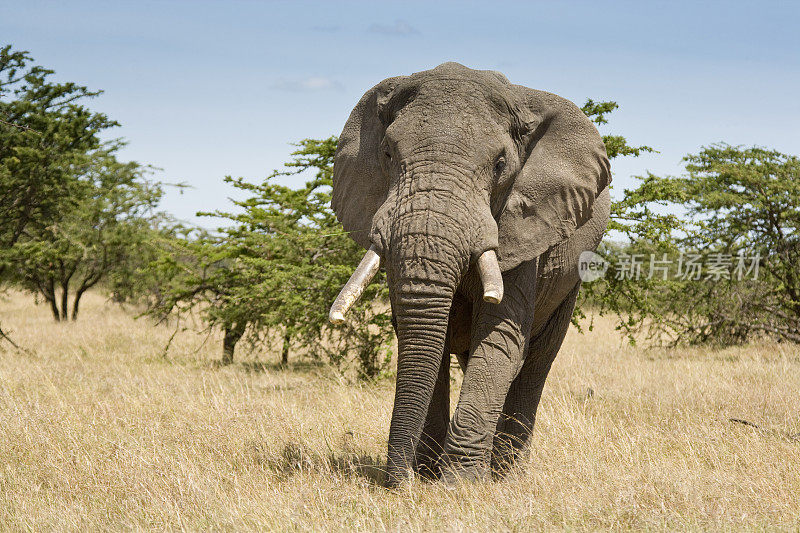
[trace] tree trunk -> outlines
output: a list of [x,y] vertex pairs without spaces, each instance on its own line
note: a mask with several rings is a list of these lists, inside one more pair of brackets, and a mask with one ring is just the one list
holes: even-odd
[[55,290],[55,284],[53,280],[49,280],[47,287],[48,292],[44,293],[45,299],[49,302],[52,313],[55,321],[57,322],[61,320],[61,316],[58,307],[56,299]]
[[84,292],[79,290],[75,294],[71,318],[73,321],[77,320],[79,309],[79,303],[82,296]]
[[224,330],[222,364],[227,365],[233,362],[234,351],[236,345],[243,335],[244,329],[237,324],[231,326],[227,326]]
[[51,307],[51,311],[53,315],[54,320],[57,322],[61,321],[60,313],[56,303],[55,299],[49,299],[49,302]]
[[288,365],[288,360],[289,350],[291,339],[291,337],[287,330],[284,334],[283,339],[282,351],[281,360],[281,365],[285,366]]
[[68,321],[68,283],[62,284],[61,307],[61,321]]

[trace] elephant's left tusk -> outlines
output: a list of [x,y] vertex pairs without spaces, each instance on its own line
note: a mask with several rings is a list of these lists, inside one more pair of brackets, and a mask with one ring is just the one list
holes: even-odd
[[375,250],[375,246],[371,246],[364,256],[356,269],[340,292],[330,309],[329,316],[330,322],[336,325],[342,324],[345,320],[344,316],[362,295],[366,287],[378,271],[380,264],[380,257]]
[[487,250],[478,258],[478,268],[483,285],[484,291],[483,297],[484,301],[495,304],[499,304],[502,300],[504,291],[503,280],[496,254],[494,250]]

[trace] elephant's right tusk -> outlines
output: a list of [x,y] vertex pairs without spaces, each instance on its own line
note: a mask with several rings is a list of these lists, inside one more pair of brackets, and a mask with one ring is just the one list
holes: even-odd
[[375,250],[375,246],[371,246],[364,256],[356,269],[340,292],[330,309],[329,316],[330,322],[336,325],[342,324],[345,320],[344,316],[362,295],[366,287],[378,271],[380,264],[380,257]]
[[484,301],[496,304],[502,302],[504,290],[502,274],[499,265],[496,254],[494,250],[487,250],[478,258],[478,268],[483,285],[484,292],[483,297]]

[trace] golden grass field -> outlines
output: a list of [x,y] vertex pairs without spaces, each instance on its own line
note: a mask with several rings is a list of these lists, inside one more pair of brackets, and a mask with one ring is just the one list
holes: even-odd
[[[88,295],[77,324],[54,324],[45,306],[34,307],[31,297],[12,293],[0,300],[0,324],[30,353],[17,352],[4,343],[0,358],[0,528],[7,530],[187,529],[376,531],[494,531],[631,529],[660,530],[800,530],[800,441],[788,437],[800,432],[800,347],[768,343],[718,351],[705,349],[649,350],[625,346],[609,319],[597,320],[595,330],[582,335],[571,329],[546,385],[533,438],[533,452],[524,470],[505,480],[449,490],[438,484],[415,483],[393,493],[374,484],[384,455],[393,393],[392,382],[353,385],[324,367],[298,363],[283,370],[273,363],[279,356],[268,353],[237,354],[237,363],[219,369],[219,339],[188,332],[178,334],[166,359],[161,354],[172,329],[154,326],[95,295]],[[730,418],[747,419],[761,428],[729,422]]]

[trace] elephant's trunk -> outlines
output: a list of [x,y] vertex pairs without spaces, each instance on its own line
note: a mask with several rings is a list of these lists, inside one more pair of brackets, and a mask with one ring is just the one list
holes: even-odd
[[453,247],[451,242],[419,235],[405,239],[417,239],[416,243],[395,254],[388,267],[398,341],[398,359],[396,392],[389,437],[388,466],[390,483],[397,483],[411,474],[416,446],[419,441],[444,353],[449,315],[456,286],[469,259],[469,255]]
[[411,475],[416,447],[421,435],[426,415],[430,405],[445,347],[448,320],[454,289],[450,284],[433,284],[410,278],[399,282],[401,289],[395,296],[394,305],[398,342],[398,361],[395,399],[389,436],[388,461],[389,484],[396,484]]
[[[438,190],[418,192],[399,200],[387,218],[388,222],[379,230],[394,312],[398,342],[398,362],[396,392],[389,438],[388,465],[390,483],[396,483],[412,474],[415,450],[420,438],[445,350],[449,316],[455,291],[473,260],[496,247],[496,225],[487,207],[470,205],[469,200]],[[490,272],[486,278],[495,298],[502,296],[502,280],[498,291],[497,276]],[[491,270],[492,257],[486,262]]]

